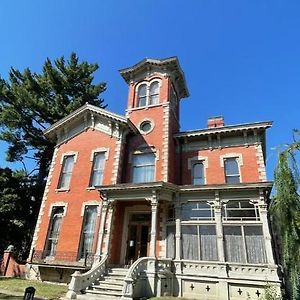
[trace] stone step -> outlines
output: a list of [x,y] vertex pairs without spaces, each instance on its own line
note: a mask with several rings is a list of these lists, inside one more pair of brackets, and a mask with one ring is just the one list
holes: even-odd
[[103,289],[107,290],[118,291],[122,291],[123,287],[123,285],[118,285],[108,284],[104,282],[101,282],[100,285],[92,285],[92,289],[99,290],[103,290]]
[[109,268],[107,271],[108,274],[115,274],[126,275],[129,269],[119,268]]
[[95,283],[95,285],[99,285],[101,284],[102,286],[103,282],[105,284],[109,284],[119,286],[123,286],[124,282],[124,279],[120,280],[117,280],[114,278],[107,277],[109,278],[104,278],[104,279]]
[[[110,299],[112,300],[116,300],[116,299],[120,300],[120,296],[118,296],[100,295],[82,294],[84,295],[77,295],[77,300],[101,300],[105,299],[110,300]],[[67,298],[66,300],[68,300]]]
[[103,297],[107,296],[120,297],[122,296],[122,291],[118,291],[104,290],[106,289],[101,290],[95,289],[91,289],[93,290],[86,290],[86,294],[84,295],[91,295],[100,297],[100,294],[103,298],[101,299],[106,299]]

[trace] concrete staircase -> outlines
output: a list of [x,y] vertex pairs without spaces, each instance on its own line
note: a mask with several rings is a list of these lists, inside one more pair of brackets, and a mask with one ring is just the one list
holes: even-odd
[[122,295],[122,291],[125,277],[129,269],[119,268],[108,268],[106,275],[95,282],[88,288],[86,290],[84,295],[80,295],[79,299],[89,299],[93,300],[100,299],[120,299]]

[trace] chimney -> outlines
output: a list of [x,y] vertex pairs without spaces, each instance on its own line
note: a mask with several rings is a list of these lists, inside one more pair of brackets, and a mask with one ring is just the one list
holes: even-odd
[[212,117],[208,118],[207,125],[208,128],[222,127],[226,124],[224,124],[224,120],[223,116],[215,116],[217,117]]

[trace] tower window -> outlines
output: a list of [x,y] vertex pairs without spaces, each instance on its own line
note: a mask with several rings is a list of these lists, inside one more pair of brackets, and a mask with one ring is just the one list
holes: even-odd
[[150,105],[155,105],[159,103],[159,81],[155,80],[150,83],[144,83],[138,86],[137,91],[137,101],[136,106],[138,107],[142,107]]
[[157,104],[159,99],[158,100],[159,94],[159,84],[156,80],[155,82],[151,83],[150,87],[149,100],[149,105],[152,105]]
[[138,101],[137,106],[139,107],[146,106],[147,94],[147,88],[146,84],[141,84],[143,85],[139,86],[138,91]]

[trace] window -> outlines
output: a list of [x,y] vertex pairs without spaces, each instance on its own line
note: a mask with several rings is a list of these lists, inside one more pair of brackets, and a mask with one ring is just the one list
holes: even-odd
[[226,182],[227,183],[231,184],[240,183],[240,176],[238,163],[237,158],[226,158],[224,161],[225,178]]
[[216,231],[215,225],[182,225],[182,255],[183,259],[194,260],[214,261],[218,260],[217,250],[217,246]]
[[154,105],[159,103],[159,90],[160,86],[159,81],[155,80],[150,83],[144,83],[138,86],[137,91],[137,101],[136,106],[138,107],[142,107],[150,105]]
[[103,180],[104,167],[105,157],[105,153],[103,152],[97,152],[94,154],[92,171],[91,175],[90,186],[98,186],[102,184]]
[[62,168],[59,182],[58,187],[60,189],[68,189],[70,185],[71,177],[74,164],[74,161],[75,155],[68,155],[64,156]]
[[147,94],[147,85],[145,84],[143,84],[139,86],[138,91],[138,101],[137,106],[139,107],[146,106]]
[[232,221],[236,220],[243,221],[256,221],[260,220],[259,211],[257,206],[256,206],[248,200],[232,200],[225,204],[224,204],[222,213],[224,222],[225,221]]
[[225,251],[226,261],[231,262],[248,263],[257,264],[266,262],[266,259],[264,243],[264,239],[261,226],[246,225],[234,226],[229,226],[225,225],[224,228],[224,235]]
[[60,230],[61,225],[64,211],[64,207],[54,207],[52,211],[49,228],[48,231],[47,240],[45,249],[46,251],[45,256],[55,256],[56,252],[56,249],[58,241]]
[[133,155],[132,166],[132,182],[134,183],[151,182],[155,180],[155,155],[152,153],[145,153],[141,154],[135,154]]
[[149,102],[149,106],[150,105],[158,104],[159,96],[159,84],[156,80],[155,82],[152,82],[150,86]]
[[176,230],[175,225],[168,225],[166,231],[166,257],[174,259],[175,257],[175,234]]
[[84,259],[85,255],[92,253],[93,249],[93,243],[94,239],[95,231],[97,216],[97,206],[86,206],[85,209],[84,215],[83,226],[81,236],[81,243],[79,257]]
[[193,184],[196,185],[203,185],[205,184],[204,173],[204,166],[202,162],[196,162],[198,163],[194,163],[192,169]]
[[210,205],[203,201],[204,202],[189,202],[183,205],[182,208],[182,215],[181,217],[183,221],[200,220],[214,220],[214,213],[213,209]]

